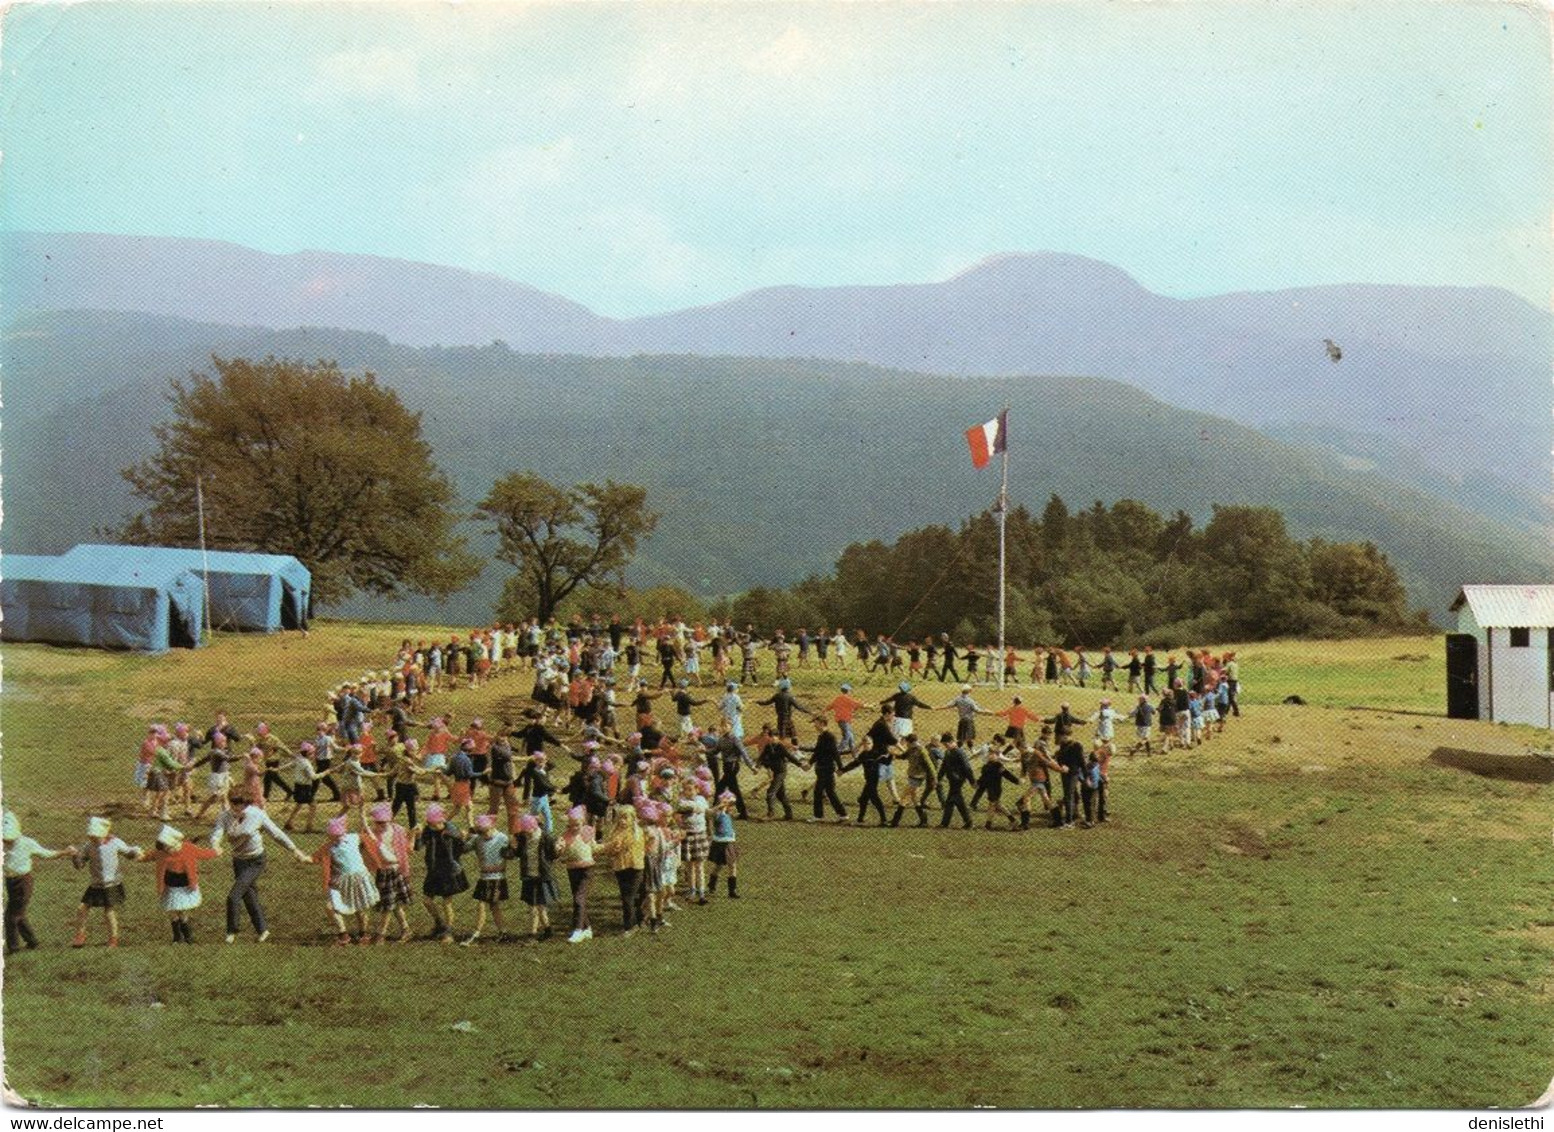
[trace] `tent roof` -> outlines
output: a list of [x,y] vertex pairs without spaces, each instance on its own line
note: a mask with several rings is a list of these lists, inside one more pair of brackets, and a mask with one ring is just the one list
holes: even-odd
[[124,588],[161,589],[177,585],[190,572],[187,565],[170,561],[122,556],[103,556],[89,555],[56,557],[7,554],[0,556],[0,578],[88,585],[118,586]]
[[1554,585],[1466,585],[1449,608],[1455,613],[1465,604],[1471,608],[1475,621],[1482,627],[1554,627]]
[[250,552],[208,551],[205,555],[197,548],[79,544],[66,554],[68,558],[89,557],[107,561],[162,561],[199,572],[203,569],[204,559],[207,555],[211,573],[309,575],[305,566],[294,556]]

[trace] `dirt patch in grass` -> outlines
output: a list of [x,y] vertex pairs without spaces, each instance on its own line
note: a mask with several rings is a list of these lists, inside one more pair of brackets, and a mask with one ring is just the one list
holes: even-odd
[[1438,747],[1430,754],[1429,761],[1435,764],[1465,771],[1482,776],[1501,780],[1539,784],[1554,783],[1554,759],[1538,754],[1510,755],[1468,750],[1459,748]]
[[1222,835],[1221,850],[1232,855],[1237,855],[1266,860],[1271,858],[1271,852],[1262,834],[1248,826],[1240,824],[1227,826]]

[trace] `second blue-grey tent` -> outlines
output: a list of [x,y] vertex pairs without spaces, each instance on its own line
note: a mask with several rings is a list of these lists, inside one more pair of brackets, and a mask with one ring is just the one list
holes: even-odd
[[208,566],[211,626],[215,628],[270,632],[282,629],[306,628],[310,611],[311,574],[297,558],[285,555],[222,551],[201,552],[198,548],[185,548],[83,544],[72,549],[65,558],[79,555],[128,561],[154,561],[187,569],[204,578]]
[[116,556],[47,557],[7,554],[0,558],[0,636],[9,641],[33,641],[160,652],[174,647],[198,647],[202,634],[202,591],[199,579],[187,568],[165,561],[132,561]]

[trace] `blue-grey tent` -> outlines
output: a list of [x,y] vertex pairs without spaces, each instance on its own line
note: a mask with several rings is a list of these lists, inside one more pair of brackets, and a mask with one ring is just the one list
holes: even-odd
[[0,558],[0,636],[9,641],[36,641],[152,651],[199,646],[202,633],[202,590],[199,578],[185,567],[165,562],[84,556],[72,558],[6,554]]
[[311,574],[296,557],[271,554],[211,551],[204,555],[199,549],[159,547],[81,544],[71,550],[63,557],[132,562],[156,562],[189,570],[203,578],[208,557],[210,615],[212,628],[265,631],[306,627],[310,610]]

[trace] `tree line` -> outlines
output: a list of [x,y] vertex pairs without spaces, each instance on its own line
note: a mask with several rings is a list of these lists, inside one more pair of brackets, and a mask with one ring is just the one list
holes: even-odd
[[[1200,530],[1184,511],[1166,517],[1129,498],[1074,512],[1054,493],[1039,517],[1020,505],[1007,514],[1006,640],[1016,645],[1061,643],[1070,647],[1101,644],[1176,646],[1188,641],[1264,639],[1281,636],[1334,637],[1431,630],[1426,612],[1410,613],[1397,571],[1375,544],[1292,539],[1278,510],[1266,507],[1214,505],[1212,518]],[[843,551],[832,571],[785,590],[756,588],[732,600],[724,611],[736,623],[763,626],[846,626],[908,642],[949,631],[958,641],[994,642],[997,638],[998,535],[996,514],[989,510],[966,520],[959,529],[929,524],[890,542],[853,543]]]

